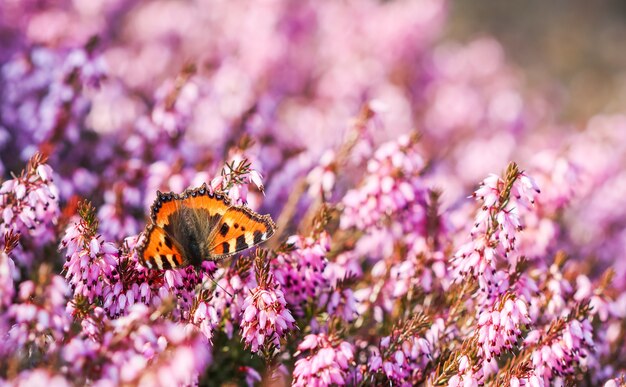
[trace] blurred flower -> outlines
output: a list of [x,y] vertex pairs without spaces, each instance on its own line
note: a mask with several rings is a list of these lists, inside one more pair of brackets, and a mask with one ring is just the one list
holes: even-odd
[[47,386],[70,387],[72,384],[69,379],[61,375],[55,374],[49,370],[41,368],[43,369],[39,369],[27,370],[20,373],[12,381],[11,385],[20,386]]
[[477,387],[479,384],[479,378],[477,377],[472,369],[471,365],[467,356],[463,355],[458,360],[458,374],[451,377],[448,383],[448,386],[453,387],[461,386],[466,387]]
[[374,158],[367,163],[367,175],[360,188],[348,191],[343,199],[343,203],[345,207],[341,222],[341,228],[356,227],[360,229],[366,229],[372,227],[381,227],[386,217],[399,213],[405,215],[400,218],[412,222],[407,225],[407,229],[412,226],[414,231],[415,223],[419,223],[424,215],[419,206],[425,193],[425,189],[419,175],[424,165],[423,161],[416,149],[415,139],[408,136],[403,136],[397,141],[385,143],[376,150]]
[[21,356],[28,356],[28,354],[17,350],[21,348],[30,347],[40,352],[43,357],[50,359],[54,353],[61,347],[63,338],[67,336],[71,325],[71,319],[65,311],[68,292],[67,285],[62,277],[50,273],[50,268],[46,266],[40,266],[36,280],[23,281],[19,285],[16,302],[10,305],[6,311],[8,322],[10,327],[4,341],[0,345],[0,352],[7,356],[12,353]]

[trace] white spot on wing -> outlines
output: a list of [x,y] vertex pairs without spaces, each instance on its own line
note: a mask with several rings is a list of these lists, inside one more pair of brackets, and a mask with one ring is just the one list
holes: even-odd
[[174,259],[172,254],[167,254],[166,257],[172,268],[178,267]]
[[245,235],[245,240],[247,245],[249,246],[253,246],[254,244],[254,234],[251,232],[246,232]]

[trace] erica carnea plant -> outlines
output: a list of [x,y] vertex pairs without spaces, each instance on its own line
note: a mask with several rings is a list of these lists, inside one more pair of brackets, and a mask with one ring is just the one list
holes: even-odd
[[[251,8],[246,1],[110,1],[0,2],[0,291],[0,385],[329,385],[474,386],[625,385],[626,268],[624,259],[626,116],[594,116],[576,132],[553,119],[551,100],[526,86],[496,40],[486,37],[461,43],[440,40],[448,5],[444,0],[273,1]],[[157,190],[179,192],[204,184],[212,192],[223,192],[233,204],[271,215],[277,227],[272,239],[230,258],[171,270],[150,269],[142,265],[137,253]]]

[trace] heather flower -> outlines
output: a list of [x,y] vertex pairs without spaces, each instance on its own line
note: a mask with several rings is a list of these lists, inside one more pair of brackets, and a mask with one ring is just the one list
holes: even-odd
[[[9,385],[24,386],[49,386],[68,387],[72,386],[71,379],[58,374],[56,374],[45,368],[40,369],[26,370],[18,374],[16,378],[13,379]],[[6,382],[0,379],[0,382]]]
[[[317,299],[317,305],[321,310],[323,307],[330,316],[336,316],[345,321],[351,322],[358,317],[358,303],[353,288],[354,284],[362,275],[362,270],[360,264],[360,258],[352,251],[334,257],[333,261],[326,262],[322,278],[328,285],[315,291],[319,295],[308,299],[313,300]],[[277,265],[282,255],[279,255],[274,262],[276,268],[274,273],[280,277],[285,273],[285,267]],[[323,242],[327,237],[326,233],[321,233],[318,242]],[[300,272],[307,272],[308,268],[304,267]],[[303,300],[300,305],[304,306],[307,302]],[[294,307],[297,315],[298,313],[298,307]],[[289,302],[289,292],[287,292],[288,296],[286,297]],[[289,290],[287,285],[282,286]],[[298,287],[293,287],[296,292]],[[292,241],[296,238],[292,236]],[[290,255],[294,257],[298,255]]]
[[479,315],[477,324],[478,332],[477,342],[480,346],[479,353],[489,364],[494,357],[498,357],[503,351],[509,351],[513,349],[521,335],[522,329],[525,325],[531,323],[526,304],[523,300],[507,294],[490,310],[488,309],[482,310]]
[[451,387],[463,386],[464,387],[478,387],[479,383],[479,379],[473,370],[470,362],[467,356],[463,354],[458,360],[458,374],[451,377],[448,382],[448,386]]
[[95,218],[94,210],[87,202],[79,205],[80,219],[68,228],[60,246],[66,250],[66,261],[64,265],[65,276],[73,290],[74,296],[82,296],[93,302],[95,298],[102,298],[110,285],[110,278],[117,265],[118,249],[111,243],[102,241],[102,237],[97,234],[98,222]]
[[352,364],[354,357],[354,349],[352,345],[334,336],[321,333],[316,335],[312,334],[306,336],[302,342],[298,345],[298,351],[305,351],[310,354],[296,361],[293,375],[294,379],[292,383],[295,386],[305,386],[310,385],[317,386],[344,385],[348,382],[347,378],[348,372]]
[[[0,352],[12,354],[17,350],[29,346],[40,351],[43,355],[52,354],[61,346],[63,338],[68,334],[71,323],[70,317],[65,313],[68,291],[68,287],[63,278],[49,272],[49,267],[40,266],[37,281],[28,280],[20,283],[16,302],[10,305],[6,311],[10,329],[1,347]],[[24,356],[28,354],[16,352]]]
[[301,316],[307,304],[315,300],[329,288],[329,282],[323,273],[328,265],[326,255],[330,248],[330,239],[327,233],[322,232],[319,236],[306,238],[296,235],[289,238],[286,243],[290,246],[289,252],[278,254],[272,261],[272,266],[276,280],[284,291],[285,297],[289,305],[293,309],[295,314]]
[[[211,291],[204,294],[198,294],[198,302],[206,302],[206,313],[204,308],[200,310],[203,313],[200,318],[206,320],[205,327],[209,322],[216,327],[223,323],[223,329],[229,338],[233,337],[234,329],[235,325],[240,325],[245,301],[253,288],[257,286],[255,277],[252,273],[252,259],[242,257],[236,260],[234,268],[225,270],[220,268],[213,274],[213,278],[217,279],[211,289]],[[206,280],[202,283],[206,286],[211,284],[213,280]],[[210,320],[203,316],[205,312],[210,318]],[[207,298],[205,294],[209,295]]]
[[215,307],[211,305],[206,302],[199,302],[192,314],[191,319],[192,323],[197,326],[202,334],[209,340],[211,340],[213,336],[213,332],[218,325],[220,320],[220,317]]
[[222,191],[227,193],[233,203],[246,204],[248,195],[248,185],[254,184],[261,193],[265,190],[262,181],[263,177],[259,171],[251,168],[252,163],[245,158],[240,154],[236,153],[231,155],[231,162],[226,164],[222,170],[221,175],[213,179],[209,186],[214,190]]
[[519,212],[521,208],[527,208],[532,205],[539,190],[533,180],[513,163],[508,166],[504,180],[496,175],[490,175],[474,193],[474,197],[478,198],[482,203],[471,232],[473,241],[463,245],[457,252],[455,256],[454,264],[461,275],[471,275],[477,278],[481,290],[491,294],[498,282],[496,278],[498,260],[516,257],[508,257],[511,252],[515,250],[517,241],[517,234],[523,228]]
[[583,169],[571,161],[561,157],[557,157],[549,152],[544,152],[536,156],[532,161],[533,169],[533,178],[536,180],[539,187],[545,187],[538,198],[538,202],[544,211],[555,212],[565,208],[579,195],[584,183]]
[[624,377],[623,375],[620,377],[618,377],[608,380],[604,383],[604,387],[621,387],[625,385],[626,385],[626,382],[624,381]]
[[563,256],[559,255],[553,264],[548,269],[548,275],[545,282],[546,289],[547,290],[540,294],[540,297],[545,297],[546,301],[545,307],[542,311],[545,316],[551,316],[558,317],[569,312],[570,310],[570,305],[569,300],[573,295],[573,290],[572,285],[564,276],[561,268]]
[[10,254],[17,245],[18,239],[15,234],[7,233],[4,238],[4,243],[0,252],[0,312],[5,311],[12,303],[15,291],[15,286],[14,281],[17,276],[17,272],[14,261],[10,256]]
[[336,316],[347,322],[351,322],[358,316],[357,307],[357,302],[353,290],[344,283],[350,282],[350,278],[346,278],[346,280],[331,288],[331,290],[327,293],[322,294],[320,298],[320,304],[326,306],[326,310],[330,316]]
[[372,160],[367,163],[367,176],[358,190],[349,190],[343,199],[344,211],[341,221],[341,228],[355,227],[362,229],[382,226],[385,219],[390,215],[402,212],[406,217],[398,217],[403,220],[406,218],[406,228],[414,228],[425,215],[419,206],[425,194],[425,187],[419,175],[424,165],[424,161],[416,149],[415,139],[408,136],[403,136],[397,141],[385,143],[377,149]]
[[0,188],[0,233],[12,232],[30,236],[35,244],[42,245],[54,239],[54,228],[57,223],[59,215],[59,192],[53,181],[53,171],[44,158],[37,153],[29,162],[27,167],[19,177],[3,182]]
[[53,50],[48,48],[36,47],[14,56],[9,62],[2,66],[1,76],[4,87],[3,94],[4,98],[0,107],[1,124],[6,127],[18,128],[19,136],[15,138],[15,144],[21,153],[10,152],[15,156],[25,159],[32,155],[38,145],[48,141],[78,141],[80,136],[80,125],[84,122],[90,101],[84,95],[86,89],[97,87],[106,72],[102,58],[94,51],[96,41],[91,41],[83,48]]
[[307,182],[309,186],[308,193],[313,197],[320,196],[330,198],[336,181],[336,174],[334,170],[334,166],[335,156],[333,151],[327,151],[321,157],[319,165],[312,169],[307,176]]
[[245,379],[246,383],[249,387],[261,382],[262,380],[261,376],[254,368],[245,366],[243,366],[239,369],[244,372],[246,376]]
[[104,237],[116,240],[120,240],[130,235],[135,235],[139,233],[144,225],[132,215],[133,210],[142,207],[140,190],[135,187],[117,181],[109,190],[104,191],[104,203],[98,208],[98,218],[107,221],[99,223],[101,233]]
[[[429,341],[428,336],[432,336],[432,331],[425,335],[427,321],[423,315],[417,315],[395,326],[391,335],[383,337],[378,348],[372,348],[373,352],[368,361],[368,371],[373,374],[382,374],[389,382],[404,385],[409,385],[418,383],[424,379],[426,366],[430,362],[434,344]],[[438,323],[432,326],[437,327]]]
[[531,355],[533,374],[543,381],[547,385],[564,376],[570,375],[575,372],[575,367],[584,366],[589,354],[589,349],[593,347],[594,343],[592,336],[592,327],[589,321],[585,318],[580,319],[574,318],[565,319],[561,318],[552,323],[544,333],[536,330],[530,332],[525,340],[527,345],[532,345],[535,349]]
[[224,270],[220,269],[208,271],[203,278],[201,291],[197,293],[191,313],[191,320],[209,340],[212,339],[214,331],[220,327],[230,339],[233,335],[234,326],[240,323],[245,298],[256,285],[254,277],[250,275],[252,260],[244,258],[239,258],[236,263],[234,268]]
[[252,289],[244,301],[241,326],[243,339],[252,352],[257,352],[260,348],[271,345],[280,348],[280,340],[291,330],[295,329],[295,320],[289,310],[283,293],[273,276],[269,271],[269,262],[264,254],[259,254],[255,260],[255,269],[258,286]]
[[171,80],[165,83],[158,88],[155,93],[155,98],[157,102],[151,113],[151,119],[152,123],[166,132],[169,136],[174,138],[181,135],[189,125],[191,116],[196,103],[199,98],[199,86],[193,81],[194,68],[191,66],[184,69],[175,81]]
[[[97,331],[95,335],[85,332],[85,336],[76,336],[62,350],[63,359],[70,365],[74,374],[81,375],[99,383],[110,384],[130,383],[158,385],[173,385],[194,383],[202,370],[210,360],[210,355],[206,340],[192,329],[160,318],[162,311],[151,309],[140,303],[130,307],[126,316],[113,320],[108,320],[101,309],[87,318],[92,320],[93,328]],[[99,363],[99,367],[92,366]]]

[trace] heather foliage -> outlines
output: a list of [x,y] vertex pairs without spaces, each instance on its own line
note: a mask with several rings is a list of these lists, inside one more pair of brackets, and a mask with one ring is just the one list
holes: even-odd
[[[551,101],[525,87],[518,70],[506,63],[500,44],[489,37],[462,43],[439,40],[448,5],[442,0],[270,1],[252,7],[245,1],[77,1],[0,2],[0,353],[0,385],[177,385],[226,383],[280,385],[476,385],[545,386],[555,384],[624,385],[625,360],[626,270],[624,255],[626,116],[595,116],[578,132],[566,132],[553,118]],[[233,202],[272,215],[279,228],[267,243],[227,260],[171,270],[150,270],[139,264],[136,251],[156,190],[178,192],[203,184],[226,193]]]

